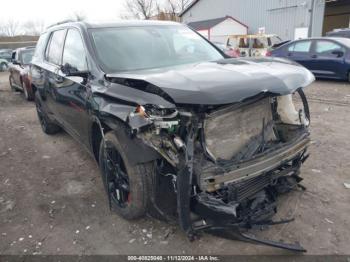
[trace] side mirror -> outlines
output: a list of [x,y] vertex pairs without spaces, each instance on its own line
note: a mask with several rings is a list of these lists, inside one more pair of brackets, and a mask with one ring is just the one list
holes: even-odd
[[86,70],[82,71],[76,70],[78,69],[74,67],[67,63],[63,65],[62,65],[60,69],[66,76],[76,76],[86,78],[90,75],[90,72]]
[[340,50],[335,50],[331,52],[333,53],[332,54],[336,55],[338,57],[342,57],[344,54],[344,52]]

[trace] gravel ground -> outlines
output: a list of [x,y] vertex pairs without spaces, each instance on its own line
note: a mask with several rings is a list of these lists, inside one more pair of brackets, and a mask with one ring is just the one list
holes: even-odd
[[[205,234],[197,241],[190,243],[178,226],[172,226],[149,217],[140,220],[129,222],[110,212],[97,165],[94,161],[71,137],[64,133],[53,136],[48,136],[42,133],[36,116],[34,104],[25,101],[21,93],[10,92],[7,73],[0,73],[0,254],[189,254],[292,254],[287,251],[220,238]],[[312,116],[312,135],[311,156],[302,169],[303,185],[307,187],[306,192],[295,191],[281,198],[277,218],[295,216],[295,221],[285,225],[278,225],[256,233],[261,237],[289,242],[298,241],[308,250],[308,254],[350,254],[349,246],[350,226],[350,189],[346,189],[343,182],[350,183],[350,141],[349,137],[350,117],[350,84],[332,81],[318,81],[306,90],[309,97]]]

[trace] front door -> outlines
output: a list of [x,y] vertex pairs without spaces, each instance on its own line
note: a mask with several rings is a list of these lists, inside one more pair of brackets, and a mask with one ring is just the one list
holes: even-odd
[[[56,91],[59,98],[56,102],[60,115],[72,133],[82,142],[88,147],[89,139],[88,135],[90,121],[87,102],[88,98],[91,94],[91,90],[87,82],[87,79],[79,76],[67,76],[63,71],[58,69],[56,85]],[[62,61],[62,65],[69,65],[70,68],[75,71],[88,71],[85,49],[83,41],[79,31],[76,29],[68,29],[63,51]]]
[[347,74],[345,64],[345,48],[339,44],[333,41],[329,40],[313,40],[315,41],[312,54],[313,64],[312,69],[311,69],[314,74],[320,77],[335,78],[344,78]]

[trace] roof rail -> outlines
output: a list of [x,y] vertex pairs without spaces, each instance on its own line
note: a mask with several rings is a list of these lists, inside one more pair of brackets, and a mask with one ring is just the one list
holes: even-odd
[[52,24],[47,27],[47,29],[52,27],[55,26],[63,24],[72,22],[76,22],[76,20],[70,19],[65,19],[67,20],[63,20],[59,22]]

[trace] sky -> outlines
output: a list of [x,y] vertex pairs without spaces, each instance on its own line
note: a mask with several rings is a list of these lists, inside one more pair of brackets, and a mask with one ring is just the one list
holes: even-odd
[[[1,9],[0,24],[9,19],[18,21],[20,23],[24,23],[27,21],[43,21],[46,26],[68,18],[77,12],[86,16],[89,21],[99,21],[104,22],[120,19],[128,14],[125,8],[125,0],[60,0],[56,1],[44,0],[18,0],[14,1],[1,1]],[[9,10],[5,12],[4,10]]]

